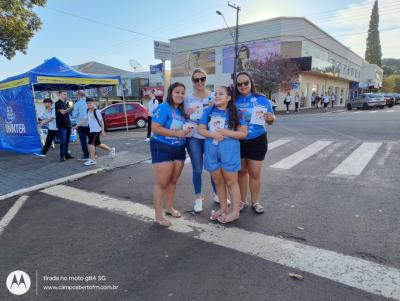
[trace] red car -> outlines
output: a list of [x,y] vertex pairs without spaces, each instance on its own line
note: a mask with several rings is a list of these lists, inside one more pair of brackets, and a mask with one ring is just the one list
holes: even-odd
[[105,122],[105,130],[114,129],[119,129],[126,128],[126,119],[127,119],[129,127],[137,127],[142,128],[146,126],[148,118],[148,113],[146,108],[142,105],[138,103],[125,103],[126,111],[126,118],[125,115],[124,104],[118,103],[106,107],[100,111]]

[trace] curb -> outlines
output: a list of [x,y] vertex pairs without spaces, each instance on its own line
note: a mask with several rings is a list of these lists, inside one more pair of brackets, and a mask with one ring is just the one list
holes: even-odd
[[75,174],[50,181],[32,186],[20,189],[6,194],[0,195],[0,201],[3,201],[9,198],[17,196],[31,192],[36,191],[57,185],[75,181],[91,175],[97,174],[104,171],[107,171],[123,167],[134,165],[142,162],[148,160],[148,158],[135,162],[120,166],[106,167],[98,168],[91,170]]

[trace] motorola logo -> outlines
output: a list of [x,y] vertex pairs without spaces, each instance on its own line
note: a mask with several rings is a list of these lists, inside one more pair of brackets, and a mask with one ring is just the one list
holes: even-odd
[[7,278],[6,283],[7,288],[10,292],[11,293],[15,295],[22,295],[26,293],[29,289],[31,285],[31,280],[28,274],[23,271],[17,270],[10,273]]

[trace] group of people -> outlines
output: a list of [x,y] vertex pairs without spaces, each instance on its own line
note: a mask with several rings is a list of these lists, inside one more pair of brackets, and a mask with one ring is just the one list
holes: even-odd
[[331,102],[331,107],[333,108],[336,102],[336,96],[333,92],[331,95],[328,95],[328,93],[325,93],[325,95],[323,94],[322,93],[320,97],[318,94],[313,94],[311,97],[311,101],[312,107],[318,109],[320,106],[321,110],[323,107],[326,112],[327,110],[327,108]]
[[293,100],[290,92],[288,92],[283,101],[286,106],[286,112],[287,114],[290,113],[289,109],[292,102],[294,99],[295,108],[295,112],[297,113],[299,112],[300,104],[300,102],[301,100],[299,94],[296,92]]
[[[85,92],[81,90],[77,92],[78,99],[74,106],[67,105],[67,92],[62,90],[57,93],[59,98],[55,104],[53,109],[53,101],[49,98],[44,99],[45,112],[39,123],[40,127],[47,125],[48,129],[45,143],[40,153],[35,155],[45,158],[49,149],[57,136],[60,144],[60,161],[62,162],[74,158],[69,151],[69,143],[72,130],[77,130],[83,154],[84,155],[77,160],[84,161],[84,166],[88,166],[97,164],[96,157],[96,146],[108,151],[108,157],[115,158],[115,148],[112,148],[100,141],[100,137],[105,136],[105,128],[103,119],[100,111],[96,109],[94,99],[85,96]],[[70,116],[71,112],[76,121],[76,125],[72,127]]]
[[154,173],[154,198],[155,222],[161,226],[168,227],[172,225],[171,221],[165,218],[165,214],[177,218],[181,217],[181,213],[174,207],[174,199],[177,183],[183,169],[187,149],[192,165],[192,179],[194,191],[194,212],[201,212],[203,208],[202,174],[203,168],[210,173],[215,202],[219,203],[219,209],[211,212],[210,219],[224,224],[232,222],[238,219],[242,210],[247,206],[247,192],[250,187],[251,206],[255,213],[261,214],[265,211],[260,201],[262,165],[268,148],[267,135],[265,125],[274,123],[276,119],[270,101],[263,95],[257,93],[251,76],[246,72],[240,72],[235,76],[234,86],[218,86],[214,93],[206,89],[207,74],[203,69],[197,68],[192,72],[193,93],[187,95],[185,85],[178,82],[172,84],[169,88],[166,100],[152,111],[150,148]]

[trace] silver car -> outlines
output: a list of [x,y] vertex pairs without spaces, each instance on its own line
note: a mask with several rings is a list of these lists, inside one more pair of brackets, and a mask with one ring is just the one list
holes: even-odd
[[384,97],[382,94],[374,93],[363,93],[354,98],[347,103],[347,108],[348,110],[352,110],[353,108],[362,109],[367,109],[375,107],[380,107],[378,108],[383,109],[385,106],[386,102]]

